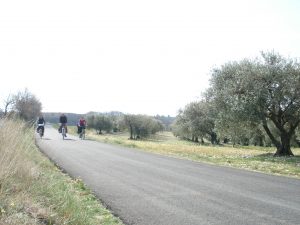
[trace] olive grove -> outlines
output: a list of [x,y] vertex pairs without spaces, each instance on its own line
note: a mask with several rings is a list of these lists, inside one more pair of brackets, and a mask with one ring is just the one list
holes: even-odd
[[[258,145],[262,145],[268,139],[276,149],[275,156],[289,156],[293,155],[291,148],[291,141],[295,139],[295,135],[300,132],[298,128],[300,121],[300,65],[297,59],[287,58],[273,52],[261,53],[261,57],[254,59],[246,59],[239,61],[230,62],[212,70],[212,74],[210,86],[205,95],[205,101],[209,103],[210,111],[215,113],[210,115],[214,128],[219,136],[229,136],[231,141],[240,140],[244,137],[246,144],[251,137]],[[203,111],[192,116],[192,119],[188,119],[189,113],[185,112],[178,115],[175,124],[179,125],[186,132],[197,131],[202,128],[198,122],[205,119],[205,110],[199,109]],[[207,133],[212,128],[206,128]],[[189,120],[189,124],[185,122]]]

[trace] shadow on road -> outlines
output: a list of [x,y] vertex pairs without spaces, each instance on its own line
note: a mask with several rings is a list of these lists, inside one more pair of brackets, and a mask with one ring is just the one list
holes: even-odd
[[75,139],[69,138],[65,138],[64,141],[77,141]]
[[42,138],[42,140],[51,140],[53,139],[47,138]]

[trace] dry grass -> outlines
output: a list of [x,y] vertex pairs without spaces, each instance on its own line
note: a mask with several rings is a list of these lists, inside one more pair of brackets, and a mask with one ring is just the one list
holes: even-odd
[[19,203],[28,201],[25,191],[29,189],[33,179],[34,179],[31,174],[35,167],[31,162],[25,159],[34,145],[29,135],[24,135],[27,129],[24,124],[19,121],[17,123],[10,120],[0,120],[1,127],[0,132],[0,224],[35,224],[33,218],[26,213],[22,213],[22,207]]
[[122,224],[119,219],[113,217],[111,213],[100,204],[95,197],[86,187],[81,180],[75,180],[64,174],[39,152],[34,143],[33,129],[27,127],[21,122],[17,122],[9,120],[0,120],[0,221],[0,225],[24,225],[57,224],[80,225],[113,225]]
[[[28,142],[28,136],[24,138],[22,133],[25,128],[23,123],[13,122],[9,120],[2,120],[0,127],[0,151],[1,155],[0,162],[0,181],[3,186],[6,181],[10,180],[11,177],[18,176],[22,176],[30,170],[30,165],[23,162],[22,158],[28,151],[32,146]],[[20,149],[23,151],[20,153]]]

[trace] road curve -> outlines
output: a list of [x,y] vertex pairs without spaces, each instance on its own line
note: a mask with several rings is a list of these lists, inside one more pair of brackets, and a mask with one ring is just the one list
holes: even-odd
[[300,180],[283,177],[269,175],[224,167],[215,166],[148,153],[137,150],[85,140],[80,140],[74,136],[68,135],[67,140],[63,140],[54,128],[46,127],[45,138],[41,140],[37,138],[37,144],[42,151],[73,177],[80,177],[94,192],[125,224],[136,225],[300,225]]

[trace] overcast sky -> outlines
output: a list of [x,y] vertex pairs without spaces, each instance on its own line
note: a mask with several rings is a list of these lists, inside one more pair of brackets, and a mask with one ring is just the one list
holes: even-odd
[[105,112],[114,110],[126,113],[156,115],[156,114],[176,116],[178,110],[192,101],[199,100],[203,91],[208,87],[211,69],[230,61],[259,56],[260,51],[274,50],[285,56],[300,57],[300,1],[296,0],[235,0],[180,1],[172,0],[156,0],[146,1],[142,0],[70,1],[59,0],[43,1],[18,1],[0,1],[0,108],[3,108],[3,101],[9,95],[26,88],[41,101],[45,112],[64,112],[85,113],[89,111]]

